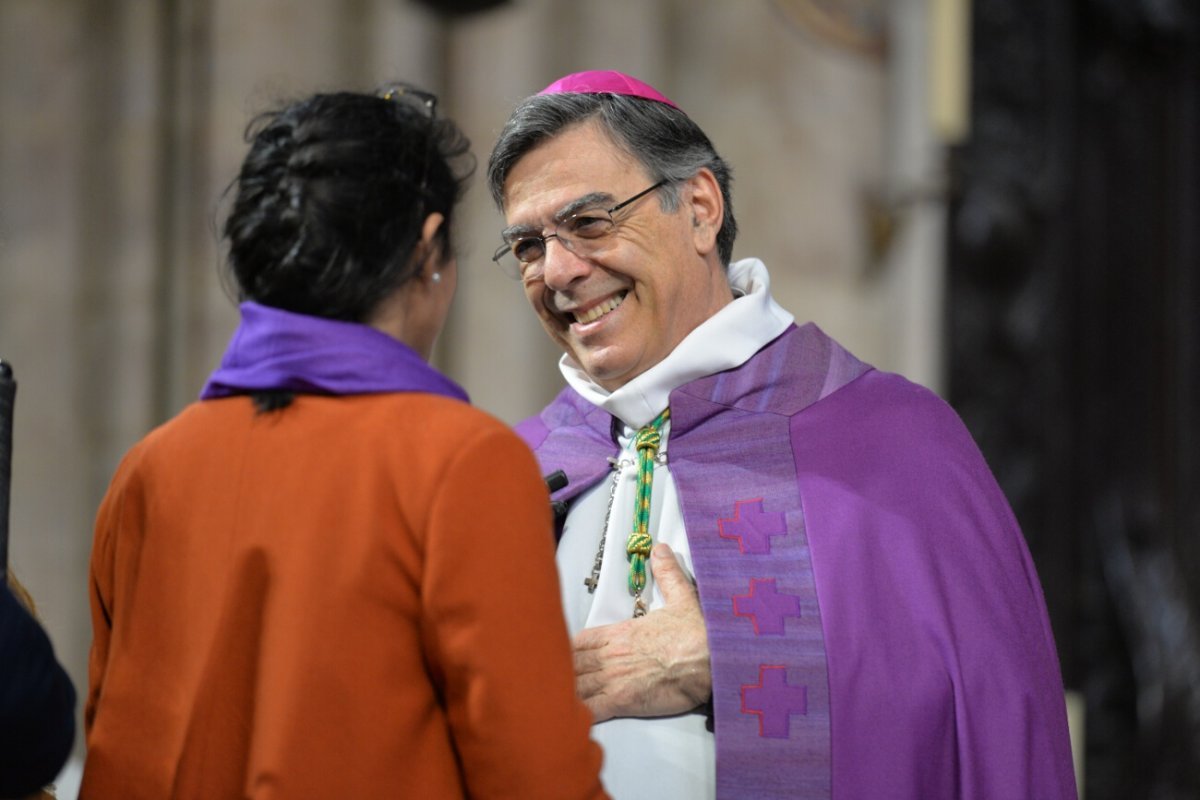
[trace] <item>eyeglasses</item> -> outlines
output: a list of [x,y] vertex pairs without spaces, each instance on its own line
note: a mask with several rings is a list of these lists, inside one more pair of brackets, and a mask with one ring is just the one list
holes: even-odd
[[555,237],[568,250],[577,256],[586,257],[597,255],[604,247],[605,241],[618,224],[613,215],[667,184],[670,180],[662,180],[629,198],[607,209],[589,209],[572,214],[558,223],[552,233],[541,235],[516,234],[511,237],[505,235],[505,243],[496,250],[492,258],[499,265],[512,277],[528,282],[540,278],[544,271],[544,259],[548,241]]
[[[379,95],[383,100],[405,103],[414,107],[424,113],[432,123],[436,118],[436,110],[438,99],[436,95],[405,83],[393,83],[380,90]],[[435,138],[433,130],[429,133],[426,153],[422,164],[421,179],[419,186],[421,207],[423,210],[426,194],[429,165],[433,153]]]

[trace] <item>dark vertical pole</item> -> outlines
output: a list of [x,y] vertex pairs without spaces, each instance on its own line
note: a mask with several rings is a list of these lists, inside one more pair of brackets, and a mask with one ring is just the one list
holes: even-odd
[[9,505],[11,481],[11,464],[13,417],[16,384],[11,367],[7,362],[0,360],[0,578],[7,576],[9,532]]

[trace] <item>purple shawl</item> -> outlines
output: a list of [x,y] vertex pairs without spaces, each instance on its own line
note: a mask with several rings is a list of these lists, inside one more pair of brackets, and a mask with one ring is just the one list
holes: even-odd
[[464,389],[428,365],[413,349],[396,339],[369,326],[299,314],[247,301],[240,305],[242,319],[216,371],[210,377],[199,397],[204,400],[267,390],[284,390],[307,394],[342,395],[388,392],[426,392],[469,401]]
[[[684,384],[671,395],[670,465],[679,494],[711,650],[717,757],[717,797],[736,798],[1073,799],[1075,790],[1059,665],[1036,572],[1008,505],[959,417],[930,391],[859,362],[814,326],[792,327],[741,367]],[[571,482],[555,499],[568,500],[601,480],[613,451],[609,416],[568,388],[538,416],[517,427],[547,471],[564,468]]]

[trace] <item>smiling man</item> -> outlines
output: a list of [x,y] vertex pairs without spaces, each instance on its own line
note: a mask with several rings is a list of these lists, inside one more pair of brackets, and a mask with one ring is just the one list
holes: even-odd
[[529,303],[564,355],[559,365],[568,385],[547,408],[518,427],[547,472],[562,468],[571,482],[554,496],[567,504],[557,550],[563,604],[575,646],[577,689],[594,713],[593,737],[605,748],[604,783],[616,798],[1066,798],[1075,796],[1060,674],[1038,578],[1008,506],[959,418],[931,392],[860,362],[812,324],[799,325],[771,298],[767,267],[757,259],[731,260],[736,232],[728,167],[693,120],[653,87],[619,72],[585,72],[558,80],[514,110],[489,160],[489,185],[507,223],[494,259],[521,280]]
[[[595,122],[574,126],[531,152],[510,169],[506,183],[506,213],[517,223],[505,231],[505,240],[517,246],[501,250],[502,257],[520,260],[536,250],[537,259],[525,265],[525,287],[546,329],[582,370],[607,390],[614,390],[663,360],[688,334],[732,300],[731,290],[716,253],[715,235],[721,223],[721,192],[713,173],[705,168],[683,180],[660,180],[645,188],[645,174],[634,157],[616,149],[602,126]],[[553,220],[560,247],[546,246],[540,220]],[[685,212],[665,213],[654,194],[671,194],[670,206],[688,213],[693,224],[683,224]],[[697,259],[697,253],[712,253],[714,258]]]

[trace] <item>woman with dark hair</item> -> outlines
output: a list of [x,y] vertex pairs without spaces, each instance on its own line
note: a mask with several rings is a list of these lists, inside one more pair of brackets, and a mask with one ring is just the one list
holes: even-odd
[[135,446],[121,463],[98,513],[91,565],[93,637],[85,721],[87,746],[82,798],[369,797],[601,797],[598,748],[588,740],[590,716],[575,697],[571,657],[558,597],[548,496],[530,452],[505,425],[470,406],[461,388],[426,364],[455,292],[452,216],[473,166],[467,140],[451,121],[437,117],[433,95],[399,84],[378,94],[320,93],[253,122],[225,233],[243,320],[200,399]]

